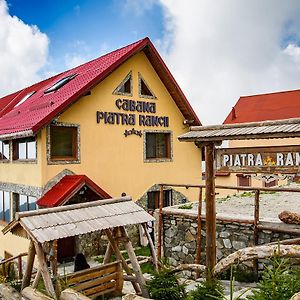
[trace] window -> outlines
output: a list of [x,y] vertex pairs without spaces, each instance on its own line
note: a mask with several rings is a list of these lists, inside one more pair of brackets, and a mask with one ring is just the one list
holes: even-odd
[[237,186],[244,186],[246,187],[251,186],[251,180],[250,176],[241,174],[237,174]]
[[23,103],[35,93],[35,91],[33,91],[28,93],[21,99],[22,100],[18,102],[15,106],[16,107],[17,107]]
[[63,78],[58,81],[53,85],[46,90],[44,91],[44,95],[45,94],[56,91],[60,88],[66,84],[70,81],[77,76],[77,74],[73,74],[68,76],[67,76]]
[[56,126],[52,125],[50,128],[50,160],[78,160],[78,128],[75,126]]
[[139,76],[139,95],[140,97],[149,98],[155,99],[156,97],[146,82],[141,75],[140,73]]
[[[147,206],[148,210],[154,210],[158,208],[159,208],[159,204],[160,192],[158,191],[154,191],[152,192],[148,192],[147,195]],[[173,205],[172,196],[172,191],[170,190],[165,190],[163,193],[163,207],[169,206]]]
[[31,196],[21,195],[20,193],[19,197],[19,201],[17,210],[20,212],[34,210],[36,209],[36,198]]
[[263,187],[273,187],[277,185],[278,185],[278,180],[273,180],[269,182],[267,182],[263,181]]
[[9,141],[0,141],[0,160],[9,160],[10,158],[10,152]]
[[132,73],[130,72],[123,80],[115,90],[113,93],[114,94],[121,95],[125,95],[132,96]]
[[0,220],[7,222],[10,222],[11,216],[11,196],[9,192],[1,191],[0,192]]
[[145,140],[146,146],[146,159],[156,159],[165,158],[170,159],[171,157],[171,133],[146,133],[146,142]]
[[36,145],[36,141],[34,137],[30,137],[30,138],[19,139],[13,141],[13,160],[34,160],[37,158]]

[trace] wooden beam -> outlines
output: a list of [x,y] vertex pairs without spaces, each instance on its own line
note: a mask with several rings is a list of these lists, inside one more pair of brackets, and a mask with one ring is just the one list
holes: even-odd
[[205,193],[206,197],[206,256],[207,276],[208,280],[212,279],[212,271],[216,263],[216,215],[215,192],[214,164],[214,152],[215,148],[213,143],[209,143],[205,148],[206,187]]
[[145,279],[143,275],[139,264],[134,251],[131,241],[130,241],[126,230],[124,226],[120,227],[120,228],[124,236],[124,237],[128,238],[128,240],[125,244],[125,247],[126,249],[131,262],[132,267],[138,282],[140,286],[142,292],[142,296],[146,298],[149,298],[149,294],[147,289]]
[[112,255],[112,252],[113,250],[110,242],[108,242],[106,249],[105,256],[104,254],[103,264],[105,264],[109,263]]
[[159,203],[159,214],[158,231],[158,238],[157,255],[158,259],[160,260],[162,256],[162,246],[163,240],[162,242],[163,236],[162,238],[163,226],[163,217],[162,213],[163,205],[163,194],[164,186],[162,185],[160,186]]
[[[108,238],[113,250],[115,254],[117,259],[122,261],[122,263],[123,267],[127,274],[128,275],[133,275],[133,273],[126,262],[126,261],[122,255],[117,244],[114,239],[113,235],[110,229],[105,229],[105,232]],[[137,294],[141,293],[141,290],[138,284],[134,282],[132,282],[132,284]]]
[[[258,225],[259,223],[259,196],[260,192],[261,191],[257,190],[255,192],[255,196],[254,215],[254,226],[253,237],[254,245],[256,246],[258,245],[259,233]],[[256,280],[258,280],[258,261],[259,260],[255,259],[253,261],[253,267]]]
[[35,253],[36,255],[34,244],[32,240],[30,240],[30,242],[28,250],[28,255],[27,260],[25,273],[23,278],[22,283],[21,290],[30,285],[31,278],[32,274],[33,264],[34,266]]
[[38,269],[33,282],[32,286],[33,288],[37,288],[40,280],[42,276],[41,273],[42,272]]
[[[197,237],[196,254],[196,258],[195,262],[196,264],[200,264],[201,262],[201,240],[202,214],[202,188],[199,189],[198,203],[198,207],[197,224]],[[196,279],[200,277],[200,273],[198,270],[196,273]]]
[[158,262],[156,253],[154,245],[151,237],[148,231],[147,224],[145,223],[143,223],[142,226],[144,230],[149,243],[149,246],[153,260],[153,263],[155,267],[156,271],[158,271]]
[[44,254],[42,245],[39,243],[34,243],[38,261],[39,265],[39,269],[43,278],[46,290],[49,295],[55,299],[56,299],[56,295],[54,287],[52,283],[51,277],[49,272],[48,269],[45,257],[45,254]]

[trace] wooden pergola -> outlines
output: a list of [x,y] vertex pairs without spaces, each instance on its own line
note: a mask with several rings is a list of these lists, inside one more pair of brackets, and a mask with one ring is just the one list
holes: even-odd
[[[35,257],[37,255],[38,267],[32,286],[36,288],[42,276],[47,293],[55,299],[59,296],[58,289],[54,287],[52,278],[58,284],[57,261],[57,240],[61,238],[80,235],[98,231],[105,233],[109,241],[105,255],[103,265],[109,266],[106,269],[102,267],[100,271],[93,268],[78,273],[76,277],[86,280],[79,285],[86,288],[89,287],[88,278],[91,278],[91,272],[103,275],[108,270],[115,272],[109,275],[109,282],[99,288],[95,287],[95,280],[93,287],[85,294],[92,297],[105,293],[104,289],[117,290],[122,291],[123,279],[123,271],[118,269],[118,266],[109,264],[111,256],[114,252],[117,260],[123,268],[137,293],[141,294],[145,297],[148,297],[144,279],[132,245],[127,233],[125,226],[128,225],[141,224],[147,233],[146,223],[155,219],[143,209],[132,201],[130,196],[106,200],[99,200],[91,202],[59,207],[19,213],[16,214],[16,219],[7,225],[3,230],[4,234],[10,232],[16,235],[30,239],[26,269],[22,282],[22,289],[30,285]],[[120,251],[119,246],[121,243],[124,245],[129,257],[132,267],[133,273]],[[153,261],[157,263],[156,256],[151,238],[148,236],[149,243],[153,258]],[[52,279],[47,264],[47,260],[51,263]],[[103,284],[103,280],[94,277],[92,278]],[[67,276],[74,281],[75,276],[73,274]]]
[[[178,139],[183,142],[193,142],[200,148],[205,147],[205,173],[206,177],[205,188],[206,212],[206,266],[208,270],[213,270],[216,264],[216,214],[215,191],[215,158],[216,146],[219,146],[224,140],[240,140],[293,138],[300,137],[300,118],[295,119],[279,120],[274,121],[256,122],[235,124],[191,127],[191,129],[188,133],[181,135]],[[300,173],[300,168],[298,165],[297,169],[297,173]],[[209,271],[208,275],[212,274]]]

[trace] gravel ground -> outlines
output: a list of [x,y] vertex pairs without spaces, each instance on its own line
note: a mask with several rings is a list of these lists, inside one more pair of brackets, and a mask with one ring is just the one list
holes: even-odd
[[[278,217],[279,213],[285,210],[298,213],[300,214],[300,193],[284,192],[273,192],[271,193],[261,192],[260,199],[260,220],[268,221],[273,222],[281,222]],[[254,193],[245,192],[247,193],[239,193],[234,196],[226,198],[217,199],[216,209],[217,211],[217,216],[237,218],[253,219],[254,215]],[[300,189],[300,184],[293,183],[285,187],[298,188]],[[205,203],[203,203],[203,214],[205,211]]]

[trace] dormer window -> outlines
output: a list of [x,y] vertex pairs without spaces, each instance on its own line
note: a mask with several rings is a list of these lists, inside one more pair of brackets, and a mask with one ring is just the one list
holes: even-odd
[[17,107],[23,103],[35,93],[37,91],[33,91],[28,93],[21,99],[22,100],[18,102],[15,106],[16,107]]
[[113,94],[119,95],[132,96],[132,72],[130,72],[123,80],[114,91]]
[[44,91],[44,95],[45,94],[56,91],[66,84],[70,81],[77,76],[77,74],[74,74],[70,75],[61,79],[58,81],[53,85],[46,90]]
[[139,84],[139,95],[141,98],[145,98],[156,99],[156,97],[155,95],[140,73],[138,74]]

